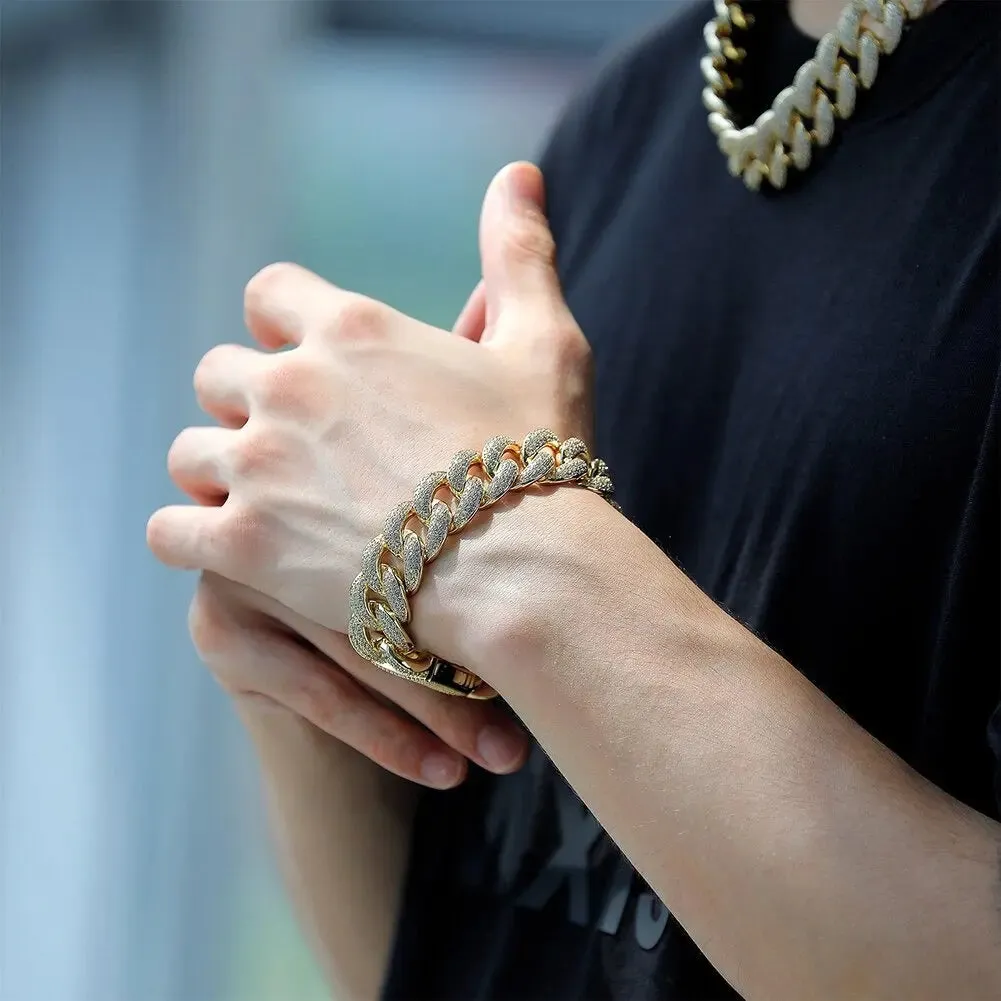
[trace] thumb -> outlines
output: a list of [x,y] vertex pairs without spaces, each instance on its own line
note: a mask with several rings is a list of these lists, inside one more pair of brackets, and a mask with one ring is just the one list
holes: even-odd
[[482,208],[479,233],[482,273],[486,300],[486,334],[483,341],[505,339],[515,336],[523,339],[550,326],[554,318],[564,318],[567,312],[555,265],[555,245],[544,211],[544,186],[541,171],[531,163],[517,162],[502,169],[494,178],[487,191]]

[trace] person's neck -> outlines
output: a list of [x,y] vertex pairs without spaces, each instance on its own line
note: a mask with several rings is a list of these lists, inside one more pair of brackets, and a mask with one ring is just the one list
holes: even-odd
[[[836,25],[839,15],[846,5],[847,0],[789,0],[790,15],[794,23],[803,33],[812,38],[819,39]],[[928,0],[928,11],[946,1],[944,0]]]

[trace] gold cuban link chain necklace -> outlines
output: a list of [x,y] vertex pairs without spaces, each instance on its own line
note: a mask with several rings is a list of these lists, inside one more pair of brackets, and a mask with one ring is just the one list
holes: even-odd
[[732,0],[714,0],[715,16],[703,29],[708,52],[699,62],[707,85],[703,91],[703,102],[709,113],[708,122],[733,176],[742,176],[747,188],[758,191],[764,178],[777,190],[785,186],[790,166],[804,172],[810,165],[814,146],[827,147],[833,138],[836,118],[847,120],[854,112],[859,88],[871,89],[876,77],[880,57],[895,51],[907,23],[925,14],[930,0],[851,0],[842,11],[835,29],[821,37],[813,57],[798,69],[792,85],[780,91],[769,108],[751,125],[739,128],[726,98],[728,93],[741,85],[737,71],[747,52],[736,44],[734,31],[743,32],[753,23],[753,16]]

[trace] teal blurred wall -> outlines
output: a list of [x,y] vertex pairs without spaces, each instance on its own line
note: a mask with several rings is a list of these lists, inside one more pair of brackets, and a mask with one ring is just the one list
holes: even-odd
[[671,3],[592,0],[317,3],[274,0],[111,4],[81,0],[4,0],[0,5],[0,212],[0,545],[0,993],[6,1001],[303,1001],[327,996],[286,905],[270,855],[251,754],[225,700],[191,652],[184,619],[193,579],[164,570],[145,552],[144,524],[153,507],[177,497],[163,469],[166,449],[183,424],[200,421],[189,379],[201,354],[219,340],[241,340],[242,286],[256,269],[274,259],[297,259],[337,283],[367,293],[430,322],[448,327],[478,276],[476,229],[481,196],[493,172],[511,159],[534,157],[565,100],[600,48],[670,10]]

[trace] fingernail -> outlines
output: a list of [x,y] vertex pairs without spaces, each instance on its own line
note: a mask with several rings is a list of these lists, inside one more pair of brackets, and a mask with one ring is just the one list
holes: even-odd
[[429,784],[437,788],[449,788],[457,784],[461,776],[461,765],[454,757],[436,752],[430,754],[424,758],[421,767],[422,778]]
[[520,761],[523,751],[524,742],[519,736],[500,728],[491,726],[485,728],[480,732],[477,743],[478,752],[484,762],[491,771],[506,772],[512,770]]

